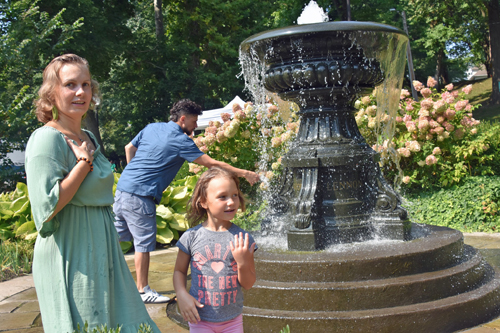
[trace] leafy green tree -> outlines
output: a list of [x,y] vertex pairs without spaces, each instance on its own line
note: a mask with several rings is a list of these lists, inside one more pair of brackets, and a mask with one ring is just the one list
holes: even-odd
[[11,163],[5,158],[6,154],[14,149],[19,149],[23,148],[30,134],[38,125],[34,112],[32,102],[41,83],[43,69],[48,62],[63,49],[78,31],[82,24],[79,18],[71,24],[65,24],[62,18],[64,9],[51,16],[46,12],[40,11],[37,1],[22,0],[2,3],[2,14],[0,44],[0,128],[0,158],[5,165]]
[[491,104],[500,104],[500,27],[500,8],[498,0],[490,0],[488,3],[488,14],[489,28],[491,49],[492,69],[492,94],[490,100]]
[[155,12],[153,1],[133,1],[135,16],[127,21],[127,26],[133,35],[124,51],[116,55],[113,61],[109,79],[102,86],[104,101],[100,116],[103,134],[106,138],[106,149],[115,156],[123,154],[123,148],[147,123],[167,120],[168,111],[175,101],[184,98],[190,98],[206,109],[221,107],[238,95],[245,98],[243,79],[236,78],[241,70],[239,66],[238,55],[239,44],[246,38],[255,33],[270,29],[276,26],[272,14],[277,2],[264,6],[259,2],[247,0],[231,1],[213,0],[164,1],[162,9],[165,34],[162,43],[157,43]]

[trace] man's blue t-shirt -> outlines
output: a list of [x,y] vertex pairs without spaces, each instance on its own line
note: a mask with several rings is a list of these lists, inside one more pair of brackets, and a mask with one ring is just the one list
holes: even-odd
[[192,162],[204,154],[199,149],[191,138],[186,135],[177,123],[171,121],[167,123],[153,123],[146,126],[131,142],[137,149],[135,156],[126,167],[121,176],[117,185],[118,190],[142,196],[152,196],[157,204],[160,202],[163,192],[175,177],[185,160]]

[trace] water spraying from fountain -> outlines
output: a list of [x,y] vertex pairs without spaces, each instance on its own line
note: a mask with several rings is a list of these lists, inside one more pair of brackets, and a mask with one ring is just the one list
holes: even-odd
[[309,4],[305,6],[301,14],[297,20],[297,24],[301,25],[303,24],[307,24],[324,22],[328,22],[328,16],[320,6],[313,0],[311,0]]
[[[261,247],[255,256],[258,281],[253,288],[245,293],[244,324],[247,332],[278,332],[288,324],[293,332],[355,332],[359,331],[412,332],[450,332],[479,324],[499,314],[500,280],[475,249],[464,245],[461,233],[451,229],[411,224],[401,204],[401,198],[384,179],[379,168],[380,155],[366,144],[354,120],[354,102],[359,96],[368,94],[377,86],[377,106],[376,110],[381,144],[389,147],[394,131],[394,121],[402,85],[407,37],[402,31],[390,26],[366,22],[326,22],[271,30],[249,37],[240,45],[240,59],[246,83],[257,103],[270,92],[276,92],[282,99],[296,102],[300,107],[300,129],[292,147],[282,159],[284,169],[280,185],[269,200],[270,210],[262,224],[264,237],[258,238]],[[269,238],[286,246],[269,246]],[[286,242],[276,236],[286,231]]]

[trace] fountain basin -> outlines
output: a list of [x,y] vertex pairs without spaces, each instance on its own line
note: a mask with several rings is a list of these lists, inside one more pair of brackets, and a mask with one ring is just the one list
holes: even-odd
[[426,236],[406,241],[388,243],[352,244],[348,246],[359,248],[354,251],[348,247],[340,250],[330,249],[317,253],[297,252],[278,253],[260,249],[255,256],[257,281],[252,289],[245,291],[244,324],[246,332],[278,332],[288,324],[292,332],[357,332],[370,330],[378,332],[450,332],[477,325],[495,317],[500,313],[500,278],[475,249],[469,246],[464,246],[462,234],[458,231],[444,227],[426,226]]

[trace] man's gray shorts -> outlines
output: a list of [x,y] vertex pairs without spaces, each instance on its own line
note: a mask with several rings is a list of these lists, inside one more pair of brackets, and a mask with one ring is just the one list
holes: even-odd
[[115,197],[115,201],[113,205],[113,210],[115,214],[115,227],[119,235],[120,241],[131,241],[133,238],[135,251],[140,252],[152,252],[156,246],[156,234],[157,230],[156,219],[156,205],[152,197],[146,197],[116,190]]

